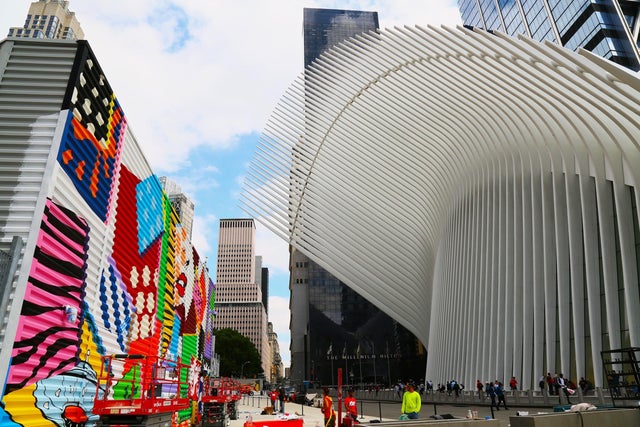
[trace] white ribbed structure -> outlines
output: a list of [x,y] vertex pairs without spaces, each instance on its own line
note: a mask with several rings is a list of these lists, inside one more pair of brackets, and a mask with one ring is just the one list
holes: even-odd
[[243,194],[243,209],[414,332],[429,348],[427,378],[437,382],[453,378],[470,385],[477,379],[507,381],[514,374],[525,389],[535,387],[542,372],[561,372],[575,380],[583,375],[603,385],[600,350],[640,344],[640,299],[638,289],[638,179],[640,175],[640,80],[632,73],[586,52],[580,55],[554,45],[461,28],[405,27],[358,38],[327,53],[289,88],[267,124]]

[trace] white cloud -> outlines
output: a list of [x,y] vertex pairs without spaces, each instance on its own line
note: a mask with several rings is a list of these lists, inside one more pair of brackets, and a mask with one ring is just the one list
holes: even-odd
[[265,227],[260,222],[256,222],[256,253],[263,256],[263,266],[268,267],[271,275],[285,274],[288,275],[289,269],[289,251],[287,242],[277,236]]
[[71,6],[80,18],[86,35],[127,114],[138,139],[143,146],[153,167],[168,171],[176,170],[188,161],[189,151],[199,145],[229,147],[236,143],[238,135],[260,131],[271,109],[288,84],[300,70],[302,63],[302,46],[300,38],[290,36],[299,33],[300,11],[293,1],[277,2],[284,6],[275,8],[268,2],[239,2],[233,1],[199,2],[182,0],[172,2],[190,26],[189,38],[179,48],[169,51],[166,45],[185,35],[175,32],[175,24],[152,26],[156,14],[164,13],[151,0],[138,0],[132,17],[127,18],[131,2],[127,0],[73,2]]
[[[192,243],[201,255],[206,256],[206,254],[216,253],[218,251],[212,251],[213,247],[217,247],[217,239],[213,242],[210,237],[217,233],[218,219],[213,215],[207,215],[203,216],[195,215],[192,230]],[[215,259],[208,259],[208,265],[210,269],[215,265]],[[211,273],[214,274],[213,270],[212,268]]]
[[[236,144],[238,135],[261,131],[273,107],[289,85],[301,71],[303,63],[302,32],[302,7],[330,7],[379,11],[381,26],[422,23],[457,23],[459,19],[455,5],[439,0],[417,2],[410,0],[377,1],[221,0],[210,2],[195,0],[156,1],[152,0],[71,0],[70,9],[75,12],[127,116],[154,169],[173,171],[188,162],[189,150],[199,145],[226,147]],[[0,24],[6,27],[23,25],[30,0],[13,0],[4,5]]]
[[[302,13],[303,7],[315,7],[378,11],[381,28],[407,24],[455,25],[461,22],[456,3],[443,0],[329,1],[277,0],[135,0],[71,0],[69,6],[79,19],[86,36],[127,116],[130,125],[156,173],[167,174],[189,168],[191,149],[201,146],[231,149],[237,146],[241,135],[259,134],[280,97],[303,69]],[[257,250],[274,278],[288,276],[288,244],[257,223]],[[200,253],[216,253],[218,225],[216,216],[206,212],[194,219],[193,241]],[[220,183],[210,178],[218,171],[211,169],[207,183],[201,183],[201,175],[195,170],[177,180],[187,194],[194,194],[204,186],[215,190],[217,198],[231,195],[230,203],[237,205],[237,192],[219,189]],[[289,337],[288,300],[275,296],[271,311],[281,345],[283,355],[288,361]],[[7,32],[9,27],[23,25],[31,0],[4,0],[0,17],[0,31]],[[211,267],[216,261],[208,259]]]

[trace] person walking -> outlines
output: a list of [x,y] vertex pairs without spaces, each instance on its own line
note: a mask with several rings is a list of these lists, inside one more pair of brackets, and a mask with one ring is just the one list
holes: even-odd
[[279,406],[280,412],[284,414],[284,408],[285,396],[285,391],[283,387],[282,386],[279,390],[278,394]]
[[356,423],[358,418],[357,413],[357,402],[354,396],[354,390],[349,388],[348,395],[344,400],[344,404],[346,411],[346,413],[352,418],[354,423]]
[[495,387],[493,382],[489,382],[491,383],[487,383],[486,388],[485,390],[488,397],[490,398],[491,402],[491,407],[496,407],[497,409],[496,402],[496,396]]
[[546,380],[546,376],[543,374],[539,379],[539,384],[538,384],[540,389],[541,395],[544,395]]
[[330,395],[329,387],[323,387],[323,401],[321,410],[323,414],[324,420],[324,427],[335,427],[335,421],[336,417],[335,412],[333,408],[333,401]]
[[421,396],[415,391],[415,387],[413,383],[409,382],[406,386],[406,390],[403,395],[401,408],[402,414],[406,414],[409,419],[418,419],[419,414],[421,407]]
[[269,395],[273,412],[276,412],[276,401],[278,398],[278,393],[276,389],[272,389]]
[[498,411],[499,409],[500,403],[502,402],[505,410],[508,410],[506,403],[504,392],[504,390],[502,386],[502,383],[498,382],[495,385],[495,393],[497,397],[498,401],[496,407]]
[[478,392],[478,396],[480,400],[483,400],[483,391],[484,387],[482,383],[479,379],[477,379],[476,386]]

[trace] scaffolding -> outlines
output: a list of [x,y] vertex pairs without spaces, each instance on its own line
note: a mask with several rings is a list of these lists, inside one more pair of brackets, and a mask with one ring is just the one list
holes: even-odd
[[602,351],[601,356],[607,383],[614,407],[638,407],[640,396],[640,371],[639,367],[640,347],[630,347],[628,348]]

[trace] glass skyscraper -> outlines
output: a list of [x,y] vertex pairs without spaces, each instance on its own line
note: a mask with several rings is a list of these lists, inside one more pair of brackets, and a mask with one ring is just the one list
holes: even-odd
[[[343,383],[353,384],[392,383],[400,379],[412,378],[417,380],[423,377],[426,361],[426,354],[424,348],[414,335],[334,276],[300,252],[292,248],[290,263],[291,271],[291,362],[290,377],[294,385],[308,380],[323,384],[336,384],[336,369],[343,368]],[[377,12],[328,9],[306,9],[304,11],[304,58],[305,68],[328,49],[349,38],[364,32],[377,31],[379,27]]]
[[379,25],[377,12],[328,9],[317,9],[305,8],[303,21],[304,35],[304,62],[305,68],[309,65],[326,50],[339,43],[353,36],[366,32],[378,30]]
[[572,50],[581,48],[636,71],[640,69],[640,58],[638,50],[638,36],[640,28],[640,3],[634,1],[604,0],[593,1],[587,0],[457,0],[464,25],[499,31],[510,35],[523,34],[539,41],[548,40]]

